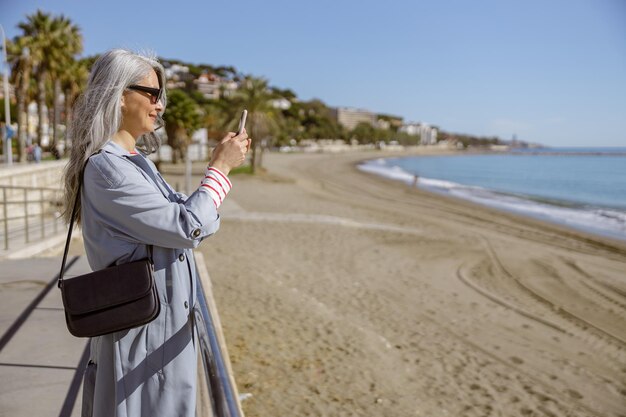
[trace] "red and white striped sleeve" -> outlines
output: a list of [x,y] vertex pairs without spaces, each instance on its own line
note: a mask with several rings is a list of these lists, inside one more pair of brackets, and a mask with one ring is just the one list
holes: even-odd
[[228,178],[219,170],[213,167],[208,167],[205,172],[205,177],[201,183],[200,190],[203,191],[208,192],[217,208],[221,205],[229,191],[232,189],[232,185]]

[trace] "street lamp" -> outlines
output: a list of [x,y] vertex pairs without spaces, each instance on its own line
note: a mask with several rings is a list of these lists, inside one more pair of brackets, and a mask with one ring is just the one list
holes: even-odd
[[9,136],[10,114],[10,101],[8,79],[8,68],[9,66],[7,58],[6,37],[2,25],[0,25],[0,34],[2,35],[3,55],[4,74],[3,81],[5,110],[5,124],[3,134],[5,142],[5,162],[7,166],[12,165],[12,146],[11,139]]

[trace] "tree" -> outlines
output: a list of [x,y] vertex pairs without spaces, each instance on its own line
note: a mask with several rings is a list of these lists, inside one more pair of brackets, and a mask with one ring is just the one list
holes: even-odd
[[45,100],[45,83],[47,75],[47,65],[46,60],[47,52],[50,47],[50,41],[52,38],[52,20],[49,15],[38,10],[35,14],[27,15],[27,21],[18,24],[18,26],[23,32],[24,42],[30,51],[31,61],[37,84],[37,100],[39,121],[37,131],[37,139],[40,145],[44,135],[43,125]]
[[[17,120],[17,108],[16,103],[15,103],[11,101],[9,102],[10,110],[10,120],[11,124],[15,123]],[[4,98],[0,98],[0,105],[1,115],[0,120],[4,123],[5,121],[4,116],[5,102],[5,98],[3,97]],[[1,77],[0,80],[2,79]]]
[[[23,32],[22,47],[28,47],[30,52],[30,62],[34,71],[37,82],[37,99],[39,116],[38,135],[38,140],[41,144],[44,134],[43,128],[44,110],[46,102],[46,84],[51,76],[54,81],[53,106],[56,115],[57,98],[60,93],[60,81],[57,81],[62,73],[74,56],[82,51],[82,39],[79,28],[71,23],[69,19],[62,15],[54,17],[39,10],[31,15],[27,15],[26,21],[17,25]],[[53,136],[49,146],[55,151],[56,120],[53,120]]]
[[[257,154],[260,143],[269,139],[270,133],[276,129],[276,112],[269,101],[275,97],[271,92],[266,79],[246,76],[241,80],[240,87],[235,94],[230,100],[232,105],[229,108],[239,112],[244,108],[248,110],[248,120],[246,125],[246,129],[250,137],[253,138],[252,145],[251,168],[252,173],[256,172],[257,166],[261,166],[261,160]],[[237,128],[234,125],[240,118],[232,116],[233,130]]]
[[[61,81],[65,99],[65,121],[67,126],[71,123],[73,115],[73,107],[78,96],[86,85],[89,73],[88,66],[90,61],[86,59],[82,59],[70,63],[67,69],[61,76]],[[72,138],[66,137],[66,142],[65,151],[67,152],[71,143]]]
[[213,101],[209,101],[202,106],[201,125],[207,129],[207,138],[217,141],[221,140],[225,134],[231,121],[233,113],[228,111],[223,100],[217,100]]
[[376,141],[377,135],[374,127],[370,124],[365,122],[361,122],[353,129],[351,133],[353,137],[361,143],[371,143]]
[[29,87],[31,82],[32,62],[27,44],[27,39],[18,36],[14,41],[7,44],[9,62],[11,63],[11,68],[12,82],[16,87],[15,93],[16,97],[18,129],[17,132],[17,156],[19,162],[25,162],[25,152],[27,132],[27,107],[30,100]]
[[[78,27],[72,24],[69,19],[62,15],[53,19],[53,29],[55,37],[55,47],[51,48],[51,61],[49,65],[50,76],[53,83],[53,96],[52,100],[53,106],[52,129],[53,127],[52,139],[50,143],[50,148],[58,159],[56,146],[58,139],[58,134],[57,127],[60,121],[60,105],[59,101],[61,94],[62,84],[65,78],[72,76],[72,67],[76,61],[73,57],[82,51],[82,36]],[[65,105],[66,111],[68,106],[67,97],[65,99]]]
[[168,143],[172,149],[172,163],[178,163],[179,156],[183,161],[186,157],[187,149],[191,141],[191,134],[201,126],[201,119],[198,105],[186,94],[180,90],[172,90],[168,93],[167,102],[167,107],[164,115],[165,127],[168,138]]
[[297,139],[347,139],[347,133],[344,127],[340,125],[333,114],[331,109],[324,104],[321,100],[315,99],[306,102],[293,102],[291,107],[283,113],[287,119],[296,119],[302,127],[297,134]]

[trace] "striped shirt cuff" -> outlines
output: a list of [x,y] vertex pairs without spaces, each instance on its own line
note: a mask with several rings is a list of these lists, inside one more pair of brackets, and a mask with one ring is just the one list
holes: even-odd
[[212,167],[208,167],[205,172],[205,176],[199,188],[201,191],[208,192],[214,203],[216,208],[219,208],[226,196],[231,189],[232,185],[228,178],[219,170]]

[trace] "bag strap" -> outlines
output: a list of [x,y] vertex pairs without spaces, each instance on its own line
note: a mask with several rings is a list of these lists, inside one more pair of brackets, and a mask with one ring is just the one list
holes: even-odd
[[[90,155],[82,169],[79,177],[77,193],[74,202],[67,236],[66,241],[62,263],[57,284],[59,288],[62,286],[64,272],[72,234],[74,222],[81,190],[82,182],[82,178],[84,174],[84,171],[89,160],[93,156],[101,152],[100,150]],[[150,264],[154,265],[153,258],[153,249],[152,245],[148,245],[148,257]]]
[[71,239],[76,212],[78,204],[78,200],[80,196],[82,171],[79,180],[78,187],[72,211],[67,238],[66,241],[62,263],[57,284],[59,288],[62,286],[63,277],[65,270],[66,262],[70,243]]

